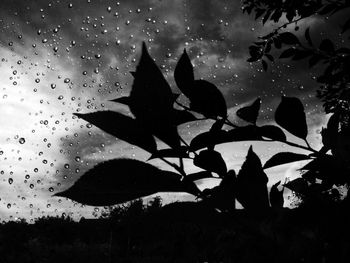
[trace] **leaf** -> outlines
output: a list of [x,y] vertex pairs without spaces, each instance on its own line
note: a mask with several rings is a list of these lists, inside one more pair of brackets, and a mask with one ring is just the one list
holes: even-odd
[[180,143],[180,140],[175,122],[173,118],[173,110],[174,96],[169,85],[165,79],[162,73],[149,54],[145,44],[143,41],[141,58],[136,68],[135,76],[130,94],[130,101],[129,108],[139,122],[156,136],[167,144],[172,147],[179,147]]
[[272,62],[274,62],[274,57],[270,54],[265,53],[264,55]]
[[268,195],[267,186],[268,179],[262,168],[261,162],[258,156],[253,151],[252,147],[250,147],[245,161],[242,166],[237,176],[236,185],[236,192],[237,199],[242,205],[246,209],[258,210],[265,209],[269,207]]
[[207,81],[203,80],[195,80],[194,83],[192,96],[190,98],[190,107],[192,110],[202,114],[207,117],[212,117],[216,118],[218,116],[225,118],[227,117],[227,109],[225,100],[222,94],[218,88],[213,84]]
[[273,37],[273,42],[276,49],[280,49],[282,47],[282,43],[278,36],[274,38]]
[[185,110],[176,110],[176,108],[173,112],[173,117],[175,126],[176,125],[180,125],[189,122],[196,121],[197,119],[194,115],[189,112]]
[[333,53],[335,50],[334,45],[332,41],[328,39],[324,39],[321,43],[319,47],[319,49],[327,53]]
[[181,146],[180,148],[176,149],[171,148],[167,149],[162,149],[158,150],[152,154],[149,160],[157,158],[189,158],[189,156],[187,152],[187,147]]
[[307,40],[308,44],[308,45],[312,47],[313,45],[310,34],[310,28],[308,27],[305,31],[305,39]]
[[303,105],[299,99],[294,97],[284,97],[283,95],[281,102],[277,108],[275,114],[275,119],[276,123],[282,127],[295,136],[305,140],[307,136],[308,132],[305,113]]
[[300,44],[300,41],[299,40],[293,33],[289,32],[284,32],[280,34],[279,35],[279,39],[280,39],[282,43],[289,45],[293,45]]
[[117,98],[110,101],[122,104],[129,106],[131,101],[130,99],[131,98],[127,96],[124,96]]
[[296,52],[296,50],[293,46],[292,48],[289,48],[283,51],[279,57],[280,59],[283,58],[288,58],[294,56]]
[[194,151],[213,145],[224,143],[242,141],[249,141],[262,140],[259,130],[259,128],[253,125],[250,125],[242,127],[238,127],[228,131],[221,130],[214,133],[212,132],[205,132],[200,134],[193,138],[190,144],[190,150]]
[[282,130],[282,129],[276,126],[272,125],[265,125],[261,127],[259,127],[259,131],[262,137],[265,137],[273,140],[280,141],[286,141],[286,136]]
[[204,150],[199,153],[199,154],[195,156],[193,163],[196,166],[208,171],[217,173],[221,178],[225,173],[226,175],[227,169],[226,164],[221,155],[219,152],[212,150]]
[[234,129],[228,131],[226,135],[226,139],[225,142],[248,141],[262,140],[261,133],[260,135],[259,128],[254,125],[249,125],[247,126],[234,128]]
[[175,68],[174,75],[175,81],[178,87],[185,96],[189,98],[192,97],[192,91],[194,79],[193,65],[192,67],[191,61],[186,51],[186,49],[184,49],[183,53],[178,62]]
[[258,117],[261,103],[261,99],[259,98],[257,98],[251,105],[241,108],[236,112],[237,116],[244,120],[253,124],[256,124],[257,118]]
[[268,160],[265,164],[263,168],[266,169],[276,166],[288,163],[304,160],[307,160],[311,158],[307,155],[294,153],[292,152],[281,152],[276,154]]
[[185,180],[194,181],[210,178],[214,178],[211,172],[207,171],[200,171],[200,172],[189,174],[183,179]]
[[308,187],[309,189],[307,182],[302,178],[298,178],[285,184],[283,185],[292,191],[300,194],[305,195],[308,193]]
[[332,151],[334,151],[336,147],[339,129],[339,115],[338,113],[334,113],[330,118],[328,121],[326,129],[322,129],[321,133],[322,137],[322,142],[324,146],[325,146],[327,150],[332,149]]
[[284,201],[283,194],[283,190],[281,191],[278,190],[278,186],[279,186],[281,181],[279,181],[271,187],[270,192],[270,203],[272,208],[283,208]]
[[193,138],[190,144],[190,147],[191,151],[195,151],[204,148],[208,147],[212,147],[212,145],[216,145],[222,143],[224,143],[226,138],[227,132],[222,130],[218,131],[214,133],[209,131],[208,132],[204,132],[200,134]]
[[137,146],[151,153],[156,151],[156,143],[154,138],[149,131],[145,130],[136,120],[124,115],[117,112],[109,111],[101,111],[92,113],[85,114],[75,113],[74,115],[92,124],[106,132],[116,137],[129,143]]
[[66,197],[83,204],[95,206],[105,206],[114,205],[159,192],[189,192],[193,194],[198,194],[191,190],[180,180],[181,176],[175,173],[161,170],[149,164],[137,160],[127,159],[116,159],[101,163],[91,169],[78,179],[71,188],[54,195],[57,196]]

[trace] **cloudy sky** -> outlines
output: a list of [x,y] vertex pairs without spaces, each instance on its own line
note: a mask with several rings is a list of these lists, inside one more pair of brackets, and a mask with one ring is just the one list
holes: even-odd
[[[22,217],[29,219],[44,215],[72,213],[74,217],[91,216],[98,209],[84,206],[51,195],[67,188],[88,169],[101,161],[122,156],[146,161],[150,155],[101,131],[72,116],[74,112],[84,113],[107,109],[128,113],[128,109],[107,101],[129,93],[133,81],[129,72],[135,69],[138,61],[142,41],[146,42],[149,50],[174,90],[177,90],[173,77],[174,66],[185,47],[194,66],[196,78],[202,78],[216,84],[224,95],[233,121],[237,121],[234,113],[240,107],[251,102],[258,96],[262,98],[262,107],[258,124],[273,123],[273,111],[279,103],[281,95],[298,96],[306,106],[311,144],[318,149],[320,140],[319,132],[326,119],[322,112],[322,106],[315,97],[316,84],[313,78],[317,72],[308,71],[305,63],[292,63],[288,61],[279,61],[269,67],[268,72],[263,72],[260,66],[246,62],[250,43],[276,26],[272,24],[261,26],[241,11],[240,1],[224,0],[217,1],[201,0],[130,0],[126,1],[82,0],[71,1],[61,0],[1,0],[0,5],[0,200],[0,218],[4,220]],[[223,155],[229,167],[238,171],[251,142],[219,145],[218,149]],[[315,17],[299,24],[300,29],[296,33],[302,35],[306,27],[311,26],[311,33],[316,42],[322,38],[325,32],[335,32],[334,40],[342,41],[333,28],[338,26],[337,21],[326,21]],[[280,150],[292,150],[285,145],[274,143],[253,143],[255,150],[263,162]],[[302,164],[293,164],[267,170],[271,184],[286,177],[297,176],[295,169]],[[190,123],[179,128],[180,135],[188,141],[201,131],[207,130],[211,121]],[[184,195],[165,195],[166,202],[190,197]],[[207,187],[215,182],[198,182],[200,187]],[[190,163],[186,163],[187,171],[197,171]],[[290,141],[301,142],[291,136]],[[161,163],[152,163],[165,168]],[[286,30],[294,30],[294,25]]]

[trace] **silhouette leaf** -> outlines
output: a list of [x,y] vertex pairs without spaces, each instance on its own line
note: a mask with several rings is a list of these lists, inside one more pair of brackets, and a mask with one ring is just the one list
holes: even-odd
[[346,32],[350,27],[350,19],[348,19],[342,27],[342,31],[341,32],[342,34]]
[[236,112],[237,116],[244,120],[253,124],[257,124],[256,123],[259,113],[261,103],[261,99],[259,98],[257,98],[251,105],[241,108]]
[[282,129],[276,126],[272,125],[265,125],[260,127],[259,126],[259,131],[262,137],[265,137],[273,140],[280,141],[286,141],[286,136],[282,130]]
[[211,178],[213,178],[213,176],[211,172],[207,171],[200,171],[200,172],[189,174],[183,179],[193,181],[204,179]]
[[189,189],[181,180],[181,176],[175,173],[161,170],[149,164],[137,160],[127,159],[116,159],[101,163],[96,166],[87,172],[76,181],[72,187],[62,192],[55,194],[57,196],[66,197],[83,204],[97,206],[107,206],[121,203],[159,192],[189,192],[193,194],[197,194],[195,189]]
[[283,51],[279,57],[280,59],[283,58],[288,58],[294,56],[296,52],[296,50],[293,46],[292,48],[289,48]]
[[240,141],[249,141],[262,140],[259,130],[259,128],[253,125],[249,125],[242,127],[238,127],[228,131],[221,130],[214,132],[205,132],[200,134],[193,138],[190,144],[190,149],[194,151],[207,147],[211,147],[213,145],[224,143]]
[[219,152],[212,150],[204,150],[199,153],[199,154],[195,156],[193,163],[196,166],[208,171],[217,173],[219,176],[223,176],[223,174],[226,174],[227,170],[226,164],[221,155]]
[[173,112],[173,117],[175,126],[176,125],[180,125],[189,122],[196,121],[197,119],[194,115],[189,112],[185,110],[176,110],[176,108]]
[[85,114],[75,113],[74,115],[92,124],[106,132],[116,137],[129,143],[137,146],[151,153],[156,151],[156,143],[154,138],[147,130],[143,129],[140,125],[136,120],[124,115],[117,112],[109,111],[100,111],[92,113]]
[[289,132],[297,137],[301,138],[305,140],[307,136],[308,132],[305,113],[303,105],[298,98],[290,97],[284,97],[283,95],[281,102],[277,108],[275,112],[275,119],[276,123],[285,129]]
[[283,185],[286,187],[292,191],[293,191],[300,194],[305,195],[308,193],[308,185],[304,178],[298,178],[285,184]]
[[293,33],[289,32],[284,32],[280,34],[279,35],[279,39],[280,39],[282,43],[289,45],[293,45],[301,43],[299,41],[299,40]]
[[258,210],[265,209],[269,207],[268,195],[267,186],[268,179],[262,168],[261,162],[258,156],[253,151],[252,147],[250,147],[245,161],[242,166],[237,176],[236,185],[237,194],[237,199],[242,205],[246,209]]
[[310,159],[311,158],[307,155],[294,153],[292,152],[281,152],[279,153],[278,153],[273,156],[265,163],[264,168],[265,169],[280,165],[293,162]]
[[278,186],[279,186],[281,181],[279,181],[271,187],[270,192],[270,203],[272,208],[282,208],[284,203],[283,192],[283,190],[281,191],[278,190]]
[[218,116],[225,118],[227,117],[227,109],[225,100],[222,94],[218,88],[213,84],[207,81],[203,80],[195,80],[193,86],[193,92],[191,97],[189,97],[190,101],[190,107],[192,110],[202,114],[207,117],[212,117],[216,118]]
[[129,106],[131,101],[130,99],[131,98],[127,96],[124,96],[111,100],[113,102],[119,103]]
[[145,44],[143,41],[141,58],[137,66],[130,94],[130,101],[129,108],[136,118],[139,121],[157,137],[172,147],[178,147],[180,144],[180,140],[174,118],[173,110],[174,96],[169,85],[165,79],[162,73],[149,54]]
[[178,62],[175,68],[174,75],[175,81],[178,87],[181,91],[186,97],[191,98],[192,96],[192,91],[194,79],[193,67],[191,63],[190,59],[186,51],[186,49],[184,49],[183,53]]
[[182,145],[182,147],[175,149],[171,148],[167,149],[162,149],[158,150],[152,154],[149,160],[157,158],[189,158],[187,151],[187,147],[183,147]]

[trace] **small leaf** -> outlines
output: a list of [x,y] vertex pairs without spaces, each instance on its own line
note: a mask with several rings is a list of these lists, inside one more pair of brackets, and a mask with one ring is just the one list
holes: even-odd
[[242,205],[246,209],[251,209],[256,210],[267,209],[269,206],[267,186],[268,179],[262,168],[261,162],[258,156],[253,151],[252,147],[250,147],[245,161],[242,166],[237,176],[236,185],[237,199]]
[[279,39],[280,39],[282,43],[289,45],[293,45],[300,44],[300,41],[299,40],[293,33],[289,32],[284,32],[280,34],[279,35]]
[[183,147],[183,146],[177,149],[170,148],[168,149],[162,149],[158,150],[152,154],[149,160],[157,158],[189,158],[187,151],[187,147]]
[[321,43],[319,49],[327,53],[333,53],[335,50],[334,45],[332,41],[328,39],[324,39]]
[[149,131],[145,130],[136,120],[124,115],[117,112],[107,111],[101,111],[92,113],[85,114],[75,113],[75,115],[84,120],[92,124],[106,132],[116,137],[129,143],[137,146],[147,151],[153,153],[156,149],[156,143],[154,138]]
[[312,47],[313,45],[310,34],[310,28],[308,27],[305,31],[305,39],[307,40],[308,44],[308,45]]
[[186,49],[184,49],[183,53],[178,62],[175,68],[174,75],[175,81],[178,87],[185,96],[189,98],[193,95],[191,90],[193,87],[194,78],[193,67],[191,63],[191,61],[186,51]]
[[280,58],[288,58],[294,56],[296,52],[296,50],[293,46],[292,48],[289,48],[283,51],[279,57]]
[[270,54],[265,53],[264,55],[272,62],[274,62],[274,57]]
[[263,168],[266,169],[276,166],[288,163],[305,160],[309,160],[311,158],[307,155],[294,153],[292,152],[281,152],[276,154],[268,160],[265,164]]
[[281,102],[277,108],[275,114],[275,119],[276,123],[282,127],[295,136],[305,140],[307,136],[308,132],[307,124],[306,122],[306,118],[303,105],[299,99],[294,97],[283,97]]
[[268,138],[272,140],[281,141],[286,141],[286,136],[282,130],[282,129],[276,126],[272,125],[265,125],[261,127],[259,127],[259,131],[262,137],[264,137]]
[[261,103],[261,99],[259,98],[257,98],[251,105],[241,108],[236,112],[237,116],[244,120],[253,124],[256,124],[257,118],[258,117]]
[[308,193],[309,188],[307,182],[302,178],[298,178],[285,184],[283,185],[292,191],[300,194],[305,195]]
[[278,189],[278,185],[279,186],[281,181],[279,181],[271,187],[270,192],[270,203],[272,208],[282,208],[284,203],[283,192],[284,189],[283,188],[280,192]]
[[247,141],[263,140],[262,139],[262,138],[258,127],[254,125],[249,125],[247,126],[234,128],[234,129],[228,131],[226,134],[225,142]]
[[199,154],[195,156],[193,163],[196,166],[208,171],[217,173],[217,174],[222,177],[225,173],[226,175],[227,169],[226,164],[222,157],[220,153],[213,150],[204,150],[199,153]]
[[209,147],[209,148],[215,145],[225,142],[227,134],[227,132],[222,130],[219,130],[214,133],[209,131],[210,132],[204,132],[200,134],[193,138],[190,144],[190,148],[193,152],[194,151],[204,148]]
[[129,159],[116,159],[101,163],[91,169],[78,179],[71,188],[54,195],[57,196],[66,197],[83,204],[95,206],[105,206],[114,205],[159,192],[189,192],[193,194],[198,194],[188,188],[181,180],[181,176],[175,173],[161,170],[149,164],[140,161]]
[[202,114],[207,117],[212,117],[216,118],[218,116],[225,118],[227,117],[227,109],[225,100],[222,94],[218,88],[213,84],[207,81],[203,80],[195,80],[194,83],[192,96],[190,98],[190,107],[192,110]]

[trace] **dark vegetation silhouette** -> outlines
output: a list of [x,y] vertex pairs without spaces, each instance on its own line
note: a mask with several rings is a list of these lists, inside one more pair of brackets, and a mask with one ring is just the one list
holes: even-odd
[[[99,220],[82,219],[78,224],[68,217],[48,217],[37,220],[33,226],[22,222],[11,222],[0,226],[0,242],[1,262],[216,262],[347,262],[350,255],[349,210],[349,198],[342,199],[337,187],[348,187],[350,175],[349,71],[350,51],[349,47],[338,47],[329,39],[323,39],[319,44],[312,38],[312,27],[304,31],[304,39],[299,39],[294,33],[285,31],[286,26],[296,24],[295,30],[299,30],[297,23],[301,20],[313,16],[331,16],[345,11],[350,5],[350,1],[243,0],[243,11],[252,14],[264,24],[268,21],[277,22],[285,15],[288,21],[251,45],[249,62],[261,62],[264,69],[268,70],[268,61],[273,62],[276,50],[283,49],[278,59],[307,60],[311,68],[317,65],[326,68],[316,80],[320,85],[317,94],[324,103],[325,113],[331,113],[327,126],[322,129],[322,148],[312,149],[307,140],[308,130],[303,103],[297,97],[282,97],[274,115],[276,125],[257,125],[261,102],[260,97],[235,113],[247,124],[239,127],[229,121],[225,100],[219,89],[208,81],[195,79],[192,64],[185,49],[175,68],[174,77],[177,87],[187,98],[189,103],[185,105],[178,100],[179,94],[173,92],[143,43],[141,57],[136,71],[132,73],[134,80],[129,97],[116,98],[112,101],[128,106],[133,117],[127,116],[118,112],[106,111],[74,115],[117,137],[150,153],[150,159],[159,159],[171,167],[171,171],[160,169],[146,162],[123,158],[100,163],[80,177],[71,188],[55,195],[69,198],[80,203],[95,206],[107,206],[123,204],[109,209]],[[237,172],[227,166],[216,146],[223,143],[242,141],[279,142],[309,152],[305,154],[293,152],[280,152],[271,157],[263,164],[251,145],[241,169]],[[310,160],[301,170],[301,177],[289,182],[277,182],[268,191],[265,170],[279,165],[306,160]],[[186,192],[196,196],[199,202],[178,202],[164,206],[158,197],[145,206],[140,198],[160,192]],[[211,119],[213,123],[211,128],[186,142],[178,133],[178,126],[189,122]],[[296,209],[284,209],[283,189],[288,188],[300,198],[302,204]],[[218,186],[200,191],[195,182],[207,178],[221,180]],[[186,175],[183,159],[191,160],[202,171]],[[350,27],[350,20],[340,22],[340,32],[345,35]],[[296,144],[287,139],[286,132],[300,139],[305,144]],[[245,208],[236,210],[236,200]],[[167,147],[162,149],[156,138]]]

